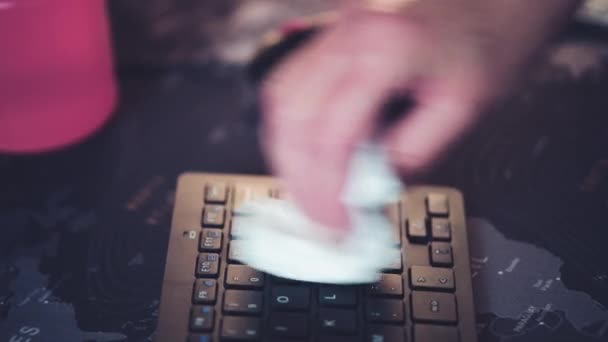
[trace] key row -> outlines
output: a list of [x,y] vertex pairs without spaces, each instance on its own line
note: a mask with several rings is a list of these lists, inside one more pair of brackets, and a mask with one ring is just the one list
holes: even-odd
[[[224,316],[220,323],[220,336],[224,339],[244,341],[253,341],[260,340],[264,335],[277,339],[303,340],[309,338],[312,332],[311,323],[315,325],[321,336],[319,341],[356,341],[360,330],[364,330],[359,325],[356,312],[342,309],[320,309],[313,323],[310,316],[296,313],[271,313],[266,322],[264,332],[261,318],[241,316]],[[402,324],[390,325],[383,325],[387,323],[403,323],[403,308],[396,311],[387,311],[383,308],[379,311],[367,310],[372,314],[388,314],[392,316],[401,316],[401,320],[384,321],[380,320],[372,320],[366,326],[365,341],[405,341],[405,330]],[[434,337],[432,341],[453,342],[458,341],[458,332],[457,327],[447,325],[441,326],[424,323],[414,323],[413,328],[414,341],[419,342],[431,341],[430,337]],[[213,307],[193,307],[191,311],[191,330],[197,334],[192,334],[189,341],[211,341],[211,335],[202,335],[212,331],[215,323],[215,312]]]
[[[430,267],[426,266],[412,266],[409,273],[410,287],[415,290],[423,290],[453,292],[455,288],[455,277],[452,269]],[[251,289],[262,289],[265,283],[265,274],[248,266],[242,265],[228,265],[225,272],[225,283],[227,287]],[[403,277],[398,274],[382,274],[377,282],[366,287],[368,293],[372,295],[400,297],[403,295]],[[207,278],[211,276],[217,277],[219,272],[219,254],[200,254],[197,268],[197,277]],[[355,287],[325,286],[320,286],[321,302],[333,299],[337,302],[344,301],[349,302],[355,291]],[[214,284],[215,280],[207,279],[199,279],[196,284]],[[283,281],[279,278],[274,278],[274,282],[279,284],[283,282],[288,284],[293,282],[287,280]],[[309,288],[305,286],[290,286],[296,288]]]
[[[425,243],[430,239],[437,241],[451,241],[452,237],[452,230],[450,222],[447,218],[414,218],[405,220],[406,234],[410,242],[417,244]],[[203,209],[201,224],[203,228],[223,228],[226,223],[226,208],[221,205],[206,205]],[[397,224],[395,238],[399,243],[401,239],[399,225]],[[236,228],[233,222],[231,229],[231,238],[234,238]]]
[[[416,324],[412,329],[413,339],[414,342],[459,342],[459,333],[457,327],[448,327],[420,325]],[[405,335],[405,328],[397,326],[384,325],[374,325],[367,327],[363,342],[409,342]],[[285,317],[270,323],[268,329],[271,335],[276,337],[271,339],[278,342],[288,334],[295,336],[302,336],[302,330],[300,326],[293,327],[285,323],[286,319],[290,321],[297,317]],[[222,340],[237,341],[253,341],[260,340],[261,336],[250,331],[249,335],[244,329],[241,329],[229,332],[222,333]],[[321,335],[317,341],[322,342],[359,342],[362,340],[355,336]],[[213,342],[211,335],[199,334],[191,334],[187,342]],[[254,322],[247,325],[247,327],[259,327],[260,322]],[[235,322],[229,317],[228,327],[233,326]],[[290,340],[298,340],[298,338],[291,337]],[[302,338],[306,340],[306,336]],[[237,320],[237,323],[242,323]]]
[[[277,286],[271,289],[268,301],[265,305],[264,292],[228,289],[224,293],[222,307],[223,312],[229,314],[254,315],[261,315],[266,305],[269,305],[272,312],[278,311],[285,312],[308,312],[311,308],[311,289],[304,287]],[[413,291],[409,298],[411,303],[412,317],[413,321],[426,321],[436,323],[457,323],[456,297],[449,293]],[[380,322],[401,323],[406,319],[402,299],[370,298],[363,303],[367,320],[374,322]],[[211,281],[204,281],[196,285],[195,296],[195,303],[202,304],[208,304],[208,306],[194,306],[201,308],[212,308],[217,299],[217,285]],[[319,302],[322,308],[331,307],[350,312],[356,313],[356,305],[351,304],[357,302],[356,295],[352,294],[350,298],[342,296],[341,302],[336,302],[335,293],[330,296],[320,291]],[[206,311],[197,312],[206,318],[211,314]],[[201,325],[194,322],[193,320],[193,325]]]
[[[446,242],[432,242],[429,246],[429,256],[431,265],[439,267],[449,267],[453,266],[453,261],[452,248],[450,244]],[[201,231],[199,239],[199,252],[220,252],[222,248],[223,238],[223,231],[220,229],[210,228],[206,228]],[[239,240],[232,240],[229,247],[228,260],[237,264],[242,256],[242,249]],[[395,262],[384,271],[400,272],[402,268],[402,259],[400,254]]]
[[[229,194],[233,188],[234,198],[234,207],[237,208],[244,202],[250,200],[254,200],[258,198],[271,197],[283,198],[288,197],[279,189],[272,189],[266,186],[260,185],[250,185],[238,184],[235,186],[230,186],[225,183],[219,182],[214,182],[206,185],[204,192],[204,203],[215,205],[228,205]],[[448,217],[450,212],[450,208],[448,196],[442,193],[437,193],[431,192],[425,198],[426,213],[431,217]]]
[[[272,190],[264,186],[240,185],[236,185],[235,196],[237,201],[242,198],[245,199],[251,199],[257,196],[270,196],[274,194],[275,196],[281,198],[286,196],[280,189]],[[425,199],[426,208],[428,213],[433,216],[448,216],[450,211],[448,196],[441,193],[429,193]],[[204,199],[205,203],[226,204],[228,200],[229,187],[226,183],[216,182],[206,184],[205,188]]]

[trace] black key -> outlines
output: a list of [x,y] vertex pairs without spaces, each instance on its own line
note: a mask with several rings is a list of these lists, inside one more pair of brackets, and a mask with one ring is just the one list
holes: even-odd
[[224,294],[224,300],[223,309],[225,313],[247,314],[254,315],[261,314],[263,306],[263,292],[251,291],[226,290]]
[[192,331],[199,332],[212,331],[214,324],[214,318],[215,314],[213,306],[192,306],[190,314],[190,328]]
[[206,185],[205,192],[205,202],[208,203],[225,204],[227,200],[228,189],[225,183],[211,183]]
[[448,267],[452,266],[453,262],[452,249],[450,243],[437,242],[433,242],[430,246],[430,251],[431,263],[433,266]]
[[319,287],[319,304],[323,306],[348,307],[352,307],[356,306],[357,302],[357,295],[356,288],[352,287],[340,286],[326,286],[324,285]]
[[229,251],[228,256],[229,262],[235,263],[236,262],[240,262],[240,260],[239,260],[242,256],[243,251],[242,250],[241,242],[237,240],[235,240],[230,242],[229,247]]
[[320,309],[318,318],[319,320],[319,326],[322,332],[328,334],[357,334],[357,316],[356,311],[341,309]]
[[218,254],[212,253],[203,253],[199,254],[197,262],[196,275],[198,277],[217,277],[219,269],[220,257]]
[[431,218],[431,232],[433,240],[444,241],[451,241],[451,227],[449,219],[439,218]]
[[213,279],[197,279],[194,286],[193,301],[196,304],[215,304],[217,295],[217,281]]
[[373,296],[401,297],[403,296],[403,281],[401,275],[391,274],[382,274],[380,280],[376,283],[368,286],[368,293]]
[[458,327],[430,325],[416,324],[415,323],[413,331],[414,339],[417,342],[435,342],[439,341],[444,342],[459,342],[459,332],[457,328]]
[[271,289],[271,306],[275,309],[293,311],[305,311],[309,309],[310,303],[310,289],[302,286],[276,286]]
[[205,335],[199,334],[190,334],[188,338],[188,342],[212,342],[212,340],[211,335],[203,334]]
[[427,211],[430,215],[435,216],[449,216],[449,206],[448,199],[447,195],[438,193],[431,193],[427,195],[426,201],[427,207]]
[[268,330],[271,335],[278,337],[298,339],[303,339],[309,336],[309,320],[308,315],[289,313],[274,313],[270,315],[268,323]]
[[221,250],[222,246],[222,231],[219,229],[203,229],[200,235],[200,243],[199,250],[202,252],[216,252]]
[[222,319],[221,340],[238,341],[258,341],[261,337],[261,320],[257,318],[243,317],[236,317],[226,316]]
[[225,218],[225,207],[221,205],[207,205],[203,208],[202,227],[216,227],[220,228],[224,226]]
[[402,323],[405,319],[404,306],[402,300],[368,300],[365,310],[367,319],[372,322],[389,323]]
[[276,276],[272,276],[272,280],[273,284],[296,284],[300,283],[301,285],[301,282],[292,279],[284,278]]
[[226,272],[226,284],[228,287],[241,288],[262,288],[264,285],[264,281],[265,275],[261,272],[254,269],[248,266],[242,265],[228,265]]
[[407,235],[410,242],[415,243],[425,243],[428,237],[427,220],[424,218],[414,218],[412,219],[408,219],[406,223],[407,227]]
[[348,335],[341,335],[343,336],[337,335],[321,335],[318,340],[320,342],[359,342],[361,341],[358,336]]
[[[365,339],[365,342],[406,342],[405,333],[403,327],[399,326],[391,326],[373,325],[368,327]],[[444,342],[441,340],[437,340],[433,342]]]
[[412,288],[416,290],[454,291],[455,287],[454,274],[453,270],[444,268],[436,268],[424,266],[412,266],[410,273],[410,279]]
[[413,319],[417,322],[444,323],[452,324],[457,322],[456,298],[453,294],[433,292],[424,292],[414,291],[411,298],[412,312]]

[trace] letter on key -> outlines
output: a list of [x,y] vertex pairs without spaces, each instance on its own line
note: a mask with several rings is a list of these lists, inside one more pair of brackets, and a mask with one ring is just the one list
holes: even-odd
[[219,271],[219,267],[220,259],[219,255],[214,253],[203,253],[198,256],[196,275],[198,277],[217,277]]
[[202,227],[215,227],[220,228],[224,226],[225,216],[225,208],[220,205],[206,205],[203,210]]
[[319,303],[323,306],[348,307],[352,307],[356,306],[357,302],[357,294],[356,289],[352,287],[340,286],[334,286],[324,285],[319,288]]
[[213,279],[197,279],[195,282],[193,301],[197,304],[214,304],[216,300],[217,292],[217,281]]
[[297,311],[307,311],[310,305],[310,289],[302,286],[276,286],[271,289],[271,303],[272,307],[278,310]]
[[226,184],[222,183],[211,183],[206,186],[205,193],[205,202],[208,203],[225,204],[227,199],[227,188]]
[[228,265],[226,272],[226,284],[228,287],[243,288],[259,288],[263,287],[264,283],[264,279],[265,275],[261,272],[254,269],[248,266],[242,265]]

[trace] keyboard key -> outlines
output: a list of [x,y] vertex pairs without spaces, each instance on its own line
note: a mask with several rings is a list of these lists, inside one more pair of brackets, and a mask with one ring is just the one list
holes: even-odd
[[297,339],[303,339],[309,336],[309,319],[308,315],[289,313],[274,313],[270,315],[268,323],[268,330],[270,334],[277,337]]
[[444,268],[437,268],[422,266],[411,266],[410,274],[411,287],[416,290],[454,291],[455,287],[454,274],[453,270]]
[[392,273],[401,273],[402,267],[402,257],[401,253],[398,253],[393,261],[393,263],[383,270],[383,272]]
[[361,341],[359,337],[358,336],[348,335],[341,335],[343,336],[337,335],[321,335],[317,341],[322,342],[359,342]]
[[302,284],[302,283],[296,280],[285,278],[280,277],[276,276],[272,276],[272,280],[273,284]]
[[448,199],[447,195],[438,193],[431,193],[427,195],[426,201],[427,207],[427,211],[430,215],[435,216],[449,216],[449,206]]
[[400,203],[395,203],[397,204],[392,204],[387,207],[387,216],[389,220],[393,226],[393,239],[396,245],[401,246],[401,228],[400,207]]
[[197,334],[190,334],[188,338],[188,342],[212,342],[211,335],[203,334],[205,335]]
[[215,227],[220,228],[224,226],[225,218],[225,207],[220,205],[207,205],[203,208],[202,227]]
[[193,306],[190,313],[190,328],[192,331],[199,332],[212,331],[214,324],[214,318],[215,314],[213,306]]
[[257,318],[243,317],[237,317],[225,316],[222,321],[221,336],[222,340],[237,341],[256,341],[261,339],[261,320]]
[[244,203],[249,201],[253,201],[259,199],[267,198],[271,196],[271,192],[269,188],[265,186],[248,185],[244,184],[238,184],[235,189],[234,202],[234,207],[233,211],[238,211],[239,207]]
[[417,342],[435,342],[439,341],[444,342],[459,342],[459,333],[457,327],[416,324],[415,323],[413,331],[414,339]]
[[265,274],[252,268],[248,266],[242,265],[228,265],[226,272],[226,284],[228,287],[241,288],[250,288],[254,289],[258,288],[262,288],[264,285]]
[[212,253],[203,253],[198,255],[196,274],[197,277],[217,277],[219,271],[220,257],[218,254]]
[[430,246],[430,253],[431,263],[433,266],[448,267],[453,266],[452,248],[449,243],[437,242],[433,242]]
[[406,223],[407,229],[407,235],[410,242],[415,243],[426,243],[428,236],[427,221],[423,218],[414,218],[412,219],[408,219]]
[[341,309],[320,309],[318,318],[319,320],[319,326],[322,332],[328,334],[357,334],[357,316],[356,311]]
[[451,227],[449,219],[439,218],[431,218],[431,232],[433,240],[444,241],[451,241]]
[[241,242],[237,240],[233,241],[231,241],[229,245],[229,251],[228,256],[229,262],[233,263],[240,262],[239,258],[242,258],[242,253],[243,253],[242,249]]
[[241,235],[239,231],[244,228],[243,219],[237,216],[233,216],[230,225],[230,239],[238,239],[238,236]]
[[200,235],[200,243],[199,250],[202,252],[217,252],[221,250],[222,246],[222,230],[218,229],[203,229]]
[[206,185],[205,192],[205,203],[225,204],[227,200],[228,190],[228,186],[224,183],[211,183]]
[[271,289],[271,305],[274,309],[292,311],[305,311],[309,309],[310,305],[310,294],[311,292],[309,288],[301,286],[276,286]]
[[227,290],[224,294],[224,300],[223,309],[225,313],[247,314],[254,315],[262,314],[263,302],[263,292],[251,291]]
[[368,300],[365,310],[367,320],[372,322],[389,323],[402,323],[405,319],[404,306],[402,300]]
[[401,275],[391,274],[382,274],[380,280],[376,283],[368,286],[368,294],[374,296],[403,297],[403,281]]
[[414,291],[411,298],[412,312],[413,319],[417,322],[442,323],[452,324],[457,322],[456,298],[453,294],[432,292],[424,292]]
[[337,286],[326,286],[324,285],[319,287],[319,304],[323,306],[348,307],[352,307],[356,306],[357,302],[357,293],[355,287]]
[[213,279],[197,279],[194,286],[193,301],[196,304],[215,304],[217,295],[217,281]]
[[[406,342],[405,333],[403,327],[399,326],[391,326],[373,325],[368,327],[365,339],[365,342]],[[433,342],[444,342],[441,340],[437,340]]]

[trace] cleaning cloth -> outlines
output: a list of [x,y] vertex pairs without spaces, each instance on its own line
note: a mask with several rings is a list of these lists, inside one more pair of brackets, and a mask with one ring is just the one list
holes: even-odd
[[276,198],[258,199],[246,202],[234,211],[233,220],[233,231],[240,242],[240,252],[237,260],[254,268],[279,277],[301,281],[334,284],[351,284],[377,282],[381,270],[387,268],[399,258],[400,249],[394,241],[392,224],[385,214],[387,205],[396,203],[402,191],[402,184],[392,169],[385,154],[380,146],[372,143],[365,143],[357,148],[350,163],[346,182],[341,198],[349,216],[351,226],[347,233],[339,239],[333,239],[330,229],[310,219],[289,200]]

